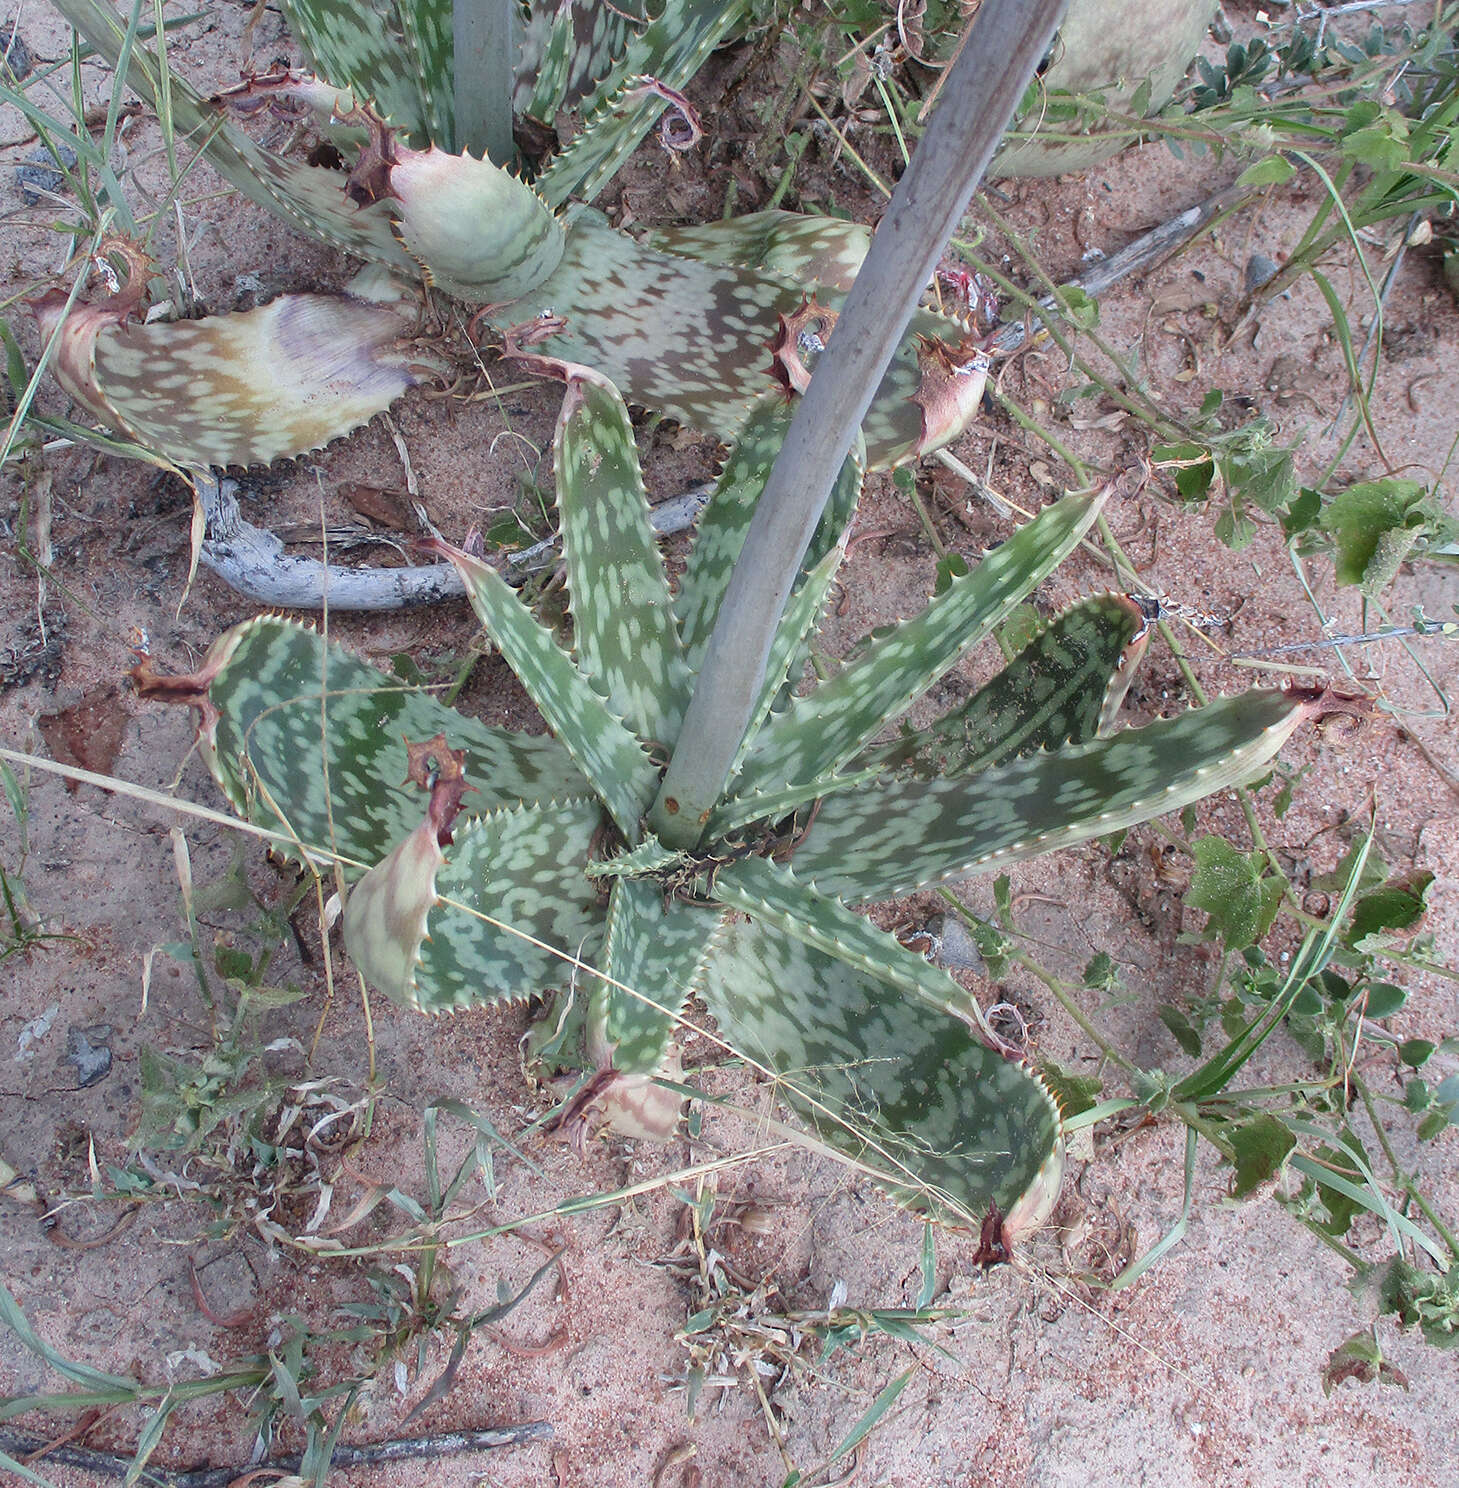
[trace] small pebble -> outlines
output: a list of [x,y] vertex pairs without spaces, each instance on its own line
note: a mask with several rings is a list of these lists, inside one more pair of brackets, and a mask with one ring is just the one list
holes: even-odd
[[1246,265],[1244,275],[1245,288],[1249,294],[1272,280],[1281,271],[1281,265],[1264,253],[1256,252],[1251,255]]
[[112,1052],[106,1043],[112,1032],[110,1025],[98,1024],[84,1027],[72,1026],[68,1029],[65,1058],[77,1071],[77,1089],[86,1089],[100,1082],[110,1073],[113,1061]]
[[[38,205],[42,199],[41,192],[56,192],[63,188],[65,178],[48,149],[44,145],[35,147],[26,157],[27,163],[20,166],[16,174],[22,200],[28,206]],[[68,169],[76,167],[77,159],[75,150],[58,140],[54,148]]]
[[986,973],[983,959],[965,924],[955,916],[938,916],[928,923],[927,929],[937,948],[932,956],[935,963],[947,969],[966,970],[982,975]]

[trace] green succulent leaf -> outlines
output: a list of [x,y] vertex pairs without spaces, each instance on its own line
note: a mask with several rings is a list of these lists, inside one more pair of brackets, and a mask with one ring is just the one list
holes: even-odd
[[[203,150],[212,166],[243,196],[278,215],[294,227],[337,248],[415,275],[415,266],[395,237],[389,210],[383,202],[361,208],[344,195],[339,171],[285,160],[255,143],[243,130],[234,125],[223,108],[198,96],[174,71],[168,77],[168,106],[177,137]],[[57,8],[74,29],[112,66],[121,60],[126,27],[117,14],[95,0],[57,0]],[[154,53],[139,45],[133,48],[126,82],[154,109],[158,108],[160,65]]]
[[[592,201],[632,153],[662,113],[666,103],[662,93],[642,86],[649,78],[666,90],[681,91],[698,71],[711,52],[741,24],[748,10],[747,0],[715,5],[708,0],[667,0],[658,16],[647,27],[628,35],[626,47],[612,56],[610,65],[593,74],[598,85],[582,107],[584,126],[544,171],[537,184],[545,200],[560,207],[570,199]],[[531,111],[536,117],[551,121],[558,105],[533,97]],[[593,13],[607,10],[607,6],[593,5],[578,7]],[[583,76],[584,69],[567,68],[567,76]]]
[[[121,322],[104,306],[74,311],[65,319],[55,371],[69,392],[113,429],[125,431],[180,465],[249,466],[313,450],[347,434],[389,406],[431,369],[435,359],[402,349],[408,327],[400,309],[345,296],[283,295],[251,311],[148,325]],[[42,305],[36,313],[44,335],[60,315],[60,306]]]
[[666,846],[655,836],[650,834],[635,847],[607,859],[589,863],[588,872],[599,878],[628,877],[632,878],[661,875],[667,870],[676,869],[687,865],[688,860],[684,854]]
[[[503,328],[547,315],[563,319],[567,325],[539,347],[555,358],[590,366],[612,380],[626,399],[659,409],[690,425],[732,439],[754,401],[773,386],[766,368],[766,346],[783,316],[792,317],[803,305],[802,286],[757,269],[724,267],[666,253],[614,229],[599,211],[576,205],[566,210],[567,246],[555,272],[515,303],[492,312],[492,323]],[[889,468],[925,448],[923,408],[915,401],[923,380],[918,337],[956,346],[965,336],[962,325],[928,311],[918,311],[885,374],[863,426],[869,469]],[[840,297],[829,294],[832,309]]]
[[[620,878],[614,882],[609,914],[605,969],[614,981],[593,987],[590,1042],[600,1041],[614,1069],[627,1073],[656,1074],[662,1067],[679,1027],[679,1018],[698,988],[704,959],[723,913],[715,907],[667,899],[661,887],[651,880]],[[632,987],[641,997],[622,990]]]
[[648,234],[647,241],[660,250],[717,265],[757,268],[801,285],[808,294],[817,289],[848,291],[871,244],[871,228],[865,224],[800,214],[776,209],[706,223],[660,229]]
[[768,391],[753,403],[736,437],[709,501],[697,519],[694,540],[676,599],[676,619],[690,671],[698,672],[726,589],[759,498],[789,426],[793,408],[780,394]]
[[882,763],[921,777],[965,775],[1030,754],[1089,741],[1109,730],[1149,639],[1150,621],[1138,603],[1126,595],[1104,594],[1077,602],[1041,631],[994,679],[929,729],[912,734],[866,756],[858,764]]
[[931,882],[979,874],[1176,810],[1211,793],[1245,781],[1267,764],[1298,725],[1321,707],[1311,693],[1254,691],[1061,752],[1019,759],[968,778],[938,781],[894,781],[828,794],[792,861],[798,877],[823,892],[851,902],[906,893]]
[[772,643],[759,696],[747,726],[742,748],[746,747],[787,685],[792,685],[804,667],[809,651],[808,642],[823,614],[831,587],[839,572],[844,556],[844,547],[838,547],[823,557],[815,568],[802,577],[783,613]]
[[651,524],[628,410],[613,385],[590,375],[570,375],[558,423],[555,446],[556,485],[579,668],[604,689],[610,706],[644,742],[658,741],[668,747],[677,737],[692,680],[675,625],[668,579]]
[[589,959],[597,947],[603,920],[596,886],[584,871],[591,841],[603,822],[599,801],[543,803],[470,821],[459,831],[436,880],[442,906],[430,916],[428,940],[421,947],[417,999],[424,1011],[441,1011],[499,998],[519,999],[566,984],[573,972],[568,957]]
[[487,564],[447,544],[438,542],[435,548],[458,568],[477,616],[552,729],[584,771],[630,843],[639,840],[641,818],[657,786],[657,774],[639,742],[498,573]]
[[818,893],[798,881],[789,869],[762,858],[744,858],[721,867],[714,879],[716,896],[725,904],[903,992],[929,1008],[986,1031],[981,1010],[975,999],[946,973],[903,947],[896,939],[838,901]]
[[877,1182],[914,1210],[960,1224],[979,1223],[993,1203],[1006,1215],[1021,1203],[1037,1219],[1051,1206],[1063,1165],[1057,1109],[1043,1084],[1026,1068],[1004,1059],[977,1040],[966,1024],[907,997],[904,992],[761,921],[737,921],[708,963],[703,994],[723,1036],[737,1049],[777,1077],[777,1087],[828,1144],[866,1168]]
[[562,5],[559,0],[528,0],[513,102],[514,112],[551,124],[561,109],[574,107],[606,77],[634,34],[649,23],[646,0],[626,0],[611,5],[591,4]]
[[489,160],[436,150],[413,152],[398,146],[383,195],[388,196],[401,243],[418,265],[426,282],[471,304],[510,305],[546,279],[563,259],[565,240],[561,222],[530,186]]
[[933,599],[922,613],[871,644],[861,657],[769,721],[759,733],[731,785],[732,799],[716,811],[710,829],[723,833],[764,813],[760,797],[827,779],[958,660],[1069,553],[1098,514],[1103,496],[1067,497],[1046,510]]
[[[776,393],[758,400],[741,430],[708,503],[696,523],[696,537],[676,600],[676,618],[691,672],[700,668],[734,565],[739,557],[749,524],[789,422],[791,407]],[[843,466],[810,542],[768,660],[760,705],[747,732],[748,739],[789,675],[793,679],[803,661],[806,639],[818,621],[828,589],[841,563],[841,543],[859,499],[865,474],[859,442]]]
[[557,741],[494,729],[449,709],[425,693],[399,686],[303,624],[264,616],[232,628],[209,652],[209,664],[218,664],[206,687],[206,702],[218,715],[201,730],[201,753],[236,811],[261,826],[279,828],[278,848],[297,857],[301,847],[321,857],[336,853],[346,860],[347,875],[382,859],[422,818],[422,795],[405,783],[405,739],[418,742],[445,732],[451,747],[466,750],[466,778],[478,788],[464,797],[461,814],[467,818],[512,806],[590,794],[586,780]]
[[483,1002],[519,999],[566,984],[572,974],[571,958],[593,953],[602,934],[602,913],[596,887],[584,871],[591,841],[602,823],[601,806],[596,800],[543,803],[495,812],[460,824],[434,872],[428,909],[423,918],[398,917],[400,890],[410,891],[394,874],[388,881],[389,899],[374,890],[382,881],[368,875],[350,896],[345,913],[346,945],[366,977],[396,1000],[428,1013],[442,1013]]
[[417,149],[433,144],[447,151],[454,149],[454,79],[451,0],[283,0],[283,8],[291,29],[321,76],[365,99],[396,128],[406,132]]

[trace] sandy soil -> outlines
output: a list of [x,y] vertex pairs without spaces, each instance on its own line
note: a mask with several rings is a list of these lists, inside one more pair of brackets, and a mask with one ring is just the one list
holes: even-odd
[[[664,1150],[598,1142],[582,1155],[538,1137],[460,1195],[479,1230],[723,1158],[710,1179],[658,1185],[580,1216],[453,1248],[444,1261],[463,1310],[489,1306],[560,1251],[557,1269],[501,1325],[475,1335],[449,1393],[404,1422],[447,1363],[450,1337],[407,1347],[360,1395],[343,1439],[356,1443],[530,1421],[550,1422],[551,1441],[400,1466],[336,1469],[339,1485],[771,1485],[822,1462],[891,1378],[914,1375],[843,1481],[920,1488],[1015,1484],[1450,1484],[1459,1458],[1459,1409],[1450,1360],[1384,1322],[1378,1337],[1410,1387],[1320,1387],[1326,1355],[1372,1315],[1344,1286],[1348,1269],[1266,1197],[1229,1203],[1227,1173],[1202,1149],[1189,1233],[1137,1286],[1117,1295],[1091,1287],[1165,1232],[1181,1211],[1183,1129],[1164,1120],[1077,1149],[1060,1208],[1018,1269],[975,1270],[971,1236],[936,1236],[937,1322],[921,1347],[878,1336],[821,1362],[812,1340],[789,1365],[765,1344],[790,1316],[806,1339],[835,1298],[860,1309],[911,1306],[919,1287],[922,1228],[839,1165],[782,1142],[755,1118],[774,1109],[767,1090],[715,1070],[704,1078],[739,1101]],[[0,963],[0,1153],[54,1202],[87,1194],[90,1163],[124,1165],[139,1118],[139,1049],[200,1058],[208,1021],[190,977],[156,947],[184,936],[171,812],[36,772],[27,777],[29,904],[59,939]],[[248,604],[204,573],[184,599],[189,513],[182,489],[145,469],[70,450],[51,455],[53,583],[11,554],[0,567],[0,730],[7,742],[219,806],[181,716],[137,703],[122,682],[132,626],[145,626],[160,667],[183,670]],[[136,1206],[67,1203],[51,1228],[20,1203],[0,1202],[0,1272],[40,1334],[69,1358],[164,1385],[277,1345],[288,1317],[339,1327],[341,1304],[369,1302],[398,1257],[323,1260],[271,1242],[242,1157],[213,1209],[186,1194],[208,1172],[160,1155],[177,1197]],[[1325,306],[1305,282],[1234,336],[1246,259],[1290,247],[1312,202],[1236,217],[1197,249],[1104,299],[1102,327],[1176,407],[1213,385],[1254,400],[1315,473],[1334,448],[1323,432],[1345,385]],[[1374,808],[1386,860],[1438,871],[1428,926],[1447,965],[1459,950],[1456,789],[1414,740],[1452,770],[1456,755],[1434,692],[1396,644],[1356,653],[1358,675],[1381,685],[1393,715],[1300,736],[1283,758],[1305,772],[1284,818],[1261,793],[1262,822],[1297,882],[1331,869]],[[1050,969],[1073,975],[1099,950],[1115,958],[1123,988],[1112,1006],[1085,1005],[1143,1066],[1189,1066],[1152,1011],[1157,1002],[1202,996],[1215,969],[1209,946],[1177,939],[1199,928],[1135,831],[1117,859],[1099,844],[1020,868],[1011,877],[1020,916]],[[484,1009],[439,1025],[376,1002],[372,1038],[382,1097],[364,1142],[320,1156],[342,1219],[372,1179],[422,1194],[422,1107],[458,1098],[513,1135],[546,1106],[517,1063],[525,1010]],[[1320,626],[1273,528],[1237,555],[1212,540],[1210,514],[1180,510],[1153,485],[1111,515],[1151,590],[1229,620],[1187,650],[1208,691],[1237,690],[1252,678],[1222,655],[1316,637]],[[548,386],[466,404],[412,395],[393,414],[435,521],[453,537],[514,503],[550,441],[556,394]],[[1202,198],[1236,171],[1148,146],[1080,179],[1005,185],[1005,210],[1059,278]],[[1432,480],[1454,440],[1459,317],[1433,257],[1409,252],[1391,298],[1374,419],[1390,461]],[[306,908],[268,975],[308,996],[261,1019],[271,1077],[325,1079],[347,1101],[367,1082],[366,1023],[349,975],[327,996],[318,927]],[[192,276],[210,307],[230,308],[252,274],[266,291],[337,285],[342,263],[220,192],[203,170],[183,211]],[[913,511],[887,480],[870,488],[856,546],[832,637],[840,646],[921,603],[936,564]],[[275,527],[345,520],[341,485],[402,481],[390,432],[378,426],[252,485],[248,514]],[[724,135],[676,174],[649,147],[624,172],[607,201],[645,221],[718,215],[731,174],[747,211],[768,193],[725,120]],[[1077,379],[1046,349],[1013,361],[1002,374],[1010,397],[1044,413],[1079,457],[1109,472],[1135,465],[1146,435],[1102,404],[1054,402]],[[330,625],[334,636],[371,657],[460,658],[476,629],[464,604]],[[956,448],[963,461],[1023,505],[1043,502],[1068,474],[1001,416],[985,417]],[[172,1467],[248,1467],[248,1402],[236,1397],[180,1410],[155,1461]],[[205,87],[292,49],[272,11],[244,38],[245,7],[226,6],[187,43],[180,64]],[[217,885],[236,864],[260,899],[277,906],[293,886],[227,830],[181,820],[195,885]],[[1090,1070],[1097,1053],[1038,983],[1022,976],[979,995],[1019,1002],[1045,1055]],[[4,182],[7,295],[57,268],[59,242]],[[664,498],[713,469],[713,443],[660,425],[641,441],[651,495]],[[684,1320],[707,1302],[710,1282],[744,1298],[721,1332],[695,1416],[686,1414]],[[973,555],[1007,526],[939,472],[930,498],[946,541]],[[1395,1033],[1437,1039],[1459,1026],[1455,984],[1415,974]],[[478,664],[461,705],[493,722],[540,726],[498,659]],[[875,213],[859,177],[821,148],[800,177],[805,199]],[[1423,566],[1401,576],[1390,612],[1447,616],[1459,593],[1451,574]],[[1151,653],[1128,705],[1135,720],[1182,706],[1185,689],[1169,655]],[[1459,1213],[1452,1132],[1411,1159],[1443,1213]],[[59,1389],[56,1376],[0,1329],[0,1393]],[[1358,603],[1321,560],[1308,567],[1318,601],[1345,631],[1362,628]],[[682,1196],[715,1193],[714,1278],[700,1268]],[[1107,580],[1081,555],[1038,593],[1050,609]],[[140,183],[160,189],[156,132],[136,119],[123,138]],[[90,1431],[89,1445],[130,1451],[143,1417],[121,1411]],[[1200,809],[1201,828],[1245,843],[1238,806],[1226,795]],[[1307,1071],[1296,1046],[1276,1040],[1253,1073],[1268,1082]],[[21,26],[37,56],[60,55],[60,28],[33,6]],[[343,1341],[322,1356],[322,1383],[366,1367],[364,1352]],[[294,1233],[317,1200],[296,1186],[267,1216]],[[78,1037],[111,1051],[109,1072],[79,1085]],[[246,913],[206,909],[202,933],[246,940]],[[1365,1048],[1362,1068],[1381,1091],[1400,1090],[1392,1056]],[[1336,260],[1333,282],[1365,325],[1361,276]],[[1447,692],[1459,681],[1451,651],[1431,645],[1422,656]],[[400,1220],[382,1205],[348,1236],[381,1241]],[[443,1171],[468,1150],[464,1128],[443,1120]],[[0,861],[13,870],[22,847],[9,812],[0,826]],[[1383,468],[1363,439],[1346,461],[1355,478]],[[857,141],[885,172],[895,163],[869,134]],[[893,911],[913,923],[937,907],[921,898]],[[1382,1251],[1379,1227],[1358,1223],[1359,1248]],[[970,882],[965,902],[989,911],[991,886]],[[94,1481],[79,1469],[47,1468],[57,1485]],[[12,480],[0,516],[14,526],[21,492]],[[165,263],[177,255],[170,223],[154,244]],[[282,1423],[280,1449],[298,1450],[298,1428]],[[992,666],[980,655],[955,686]]]

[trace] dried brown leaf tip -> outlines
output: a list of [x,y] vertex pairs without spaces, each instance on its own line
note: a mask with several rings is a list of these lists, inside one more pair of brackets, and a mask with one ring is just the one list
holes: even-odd
[[91,261],[94,272],[107,285],[108,297],[94,304],[76,302],[67,312],[69,293],[57,286],[29,302],[43,340],[48,340],[60,329],[52,368],[65,390],[93,416],[116,427],[116,416],[96,380],[96,343],[98,335],[138,315],[155,264],[140,246],[119,235],[103,239]]
[[780,313],[778,331],[768,344],[772,362],[766,370],[789,396],[793,393],[804,393],[809,385],[815,362],[824,349],[839,315],[815,299],[803,297],[800,308],[791,315]]
[[935,450],[962,431],[976,412],[985,387],[991,360],[982,342],[972,336],[954,345],[932,336],[918,336],[917,354],[921,375],[918,391],[911,397],[922,412],[922,428],[916,451],[919,455]]
[[528,370],[538,375],[563,381],[571,387],[574,382],[589,382],[606,387],[612,386],[602,373],[584,364],[532,350],[535,345],[568,330],[568,319],[545,311],[531,320],[508,327],[502,334],[502,357],[523,362]]
[[290,122],[296,122],[311,116],[342,117],[353,109],[352,95],[346,90],[335,87],[310,74],[279,68],[266,73],[247,76],[239,83],[214,95],[210,101],[240,115],[246,116],[264,112]]
[[465,793],[477,789],[465,781],[465,750],[452,750],[442,732],[420,744],[405,740],[408,758],[406,783],[412,783],[431,792],[427,818],[436,835],[437,845],[444,847],[453,841],[451,829]]
[[362,126],[368,131],[368,137],[348,178],[345,188],[346,195],[361,208],[396,194],[391,184],[391,173],[399,161],[393,134],[380,118],[369,109],[357,109],[344,120],[347,124]]
[[138,696],[146,700],[190,706],[199,714],[199,738],[207,748],[211,746],[219,713],[210,696],[210,688],[231,658],[242,638],[242,627],[236,627],[212,644],[200,669],[191,674],[165,675],[155,670],[144,635],[135,637],[133,650],[137,660],[129,675]]

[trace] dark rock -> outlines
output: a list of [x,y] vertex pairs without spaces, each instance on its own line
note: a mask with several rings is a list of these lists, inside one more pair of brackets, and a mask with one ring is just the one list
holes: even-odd
[[20,166],[16,173],[22,200],[28,206],[39,205],[43,192],[56,192],[62,189],[65,179],[62,171],[56,164],[56,155],[68,169],[74,168],[77,162],[76,150],[61,141],[54,141],[55,157],[45,145],[38,146],[26,156],[27,163]]
[[7,77],[10,82],[18,83],[28,76],[33,68],[33,59],[26,44],[12,24],[8,31],[0,32],[0,52],[4,52],[0,64],[0,77]]

